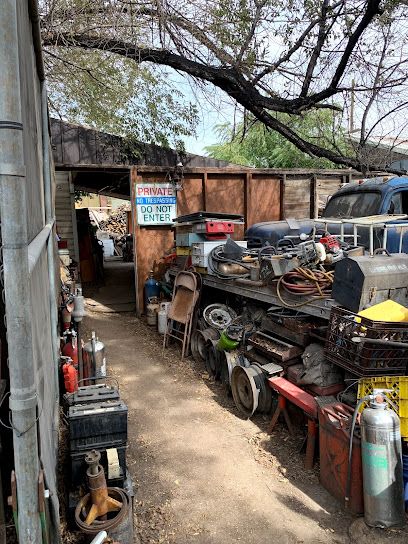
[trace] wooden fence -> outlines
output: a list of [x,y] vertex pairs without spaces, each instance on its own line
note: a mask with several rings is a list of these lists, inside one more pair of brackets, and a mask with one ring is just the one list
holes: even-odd
[[[186,168],[184,175],[183,190],[177,192],[177,214],[182,215],[202,211],[243,214],[245,222],[244,226],[237,228],[233,238],[243,240],[245,228],[255,223],[291,218],[316,217],[325,205],[329,196],[335,192],[343,185],[359,174],[348,170],[314,170],[294,169],[290,170],[233,168]],[[174,233],[171,226],[138,226],[135,202],[135,186],[140,183],[164,183],[168,174],[168,168],[141,166],[131,169],[131,192],[133,229],[135,234],[135,265],[137,288],[137,297],[136,306],[140,314],[143,310],[143,286],[149,271],[157,260],[174,245]]]

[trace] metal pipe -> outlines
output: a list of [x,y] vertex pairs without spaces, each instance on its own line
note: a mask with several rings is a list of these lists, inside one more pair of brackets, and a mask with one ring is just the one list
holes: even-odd
[[47,242],[52,231],[55,220],[50,221],[52,222],[46,224],[42,230],[30,243],[28,247],[29,270],[29,274],[31,274],[35,267]]
[[90,544],[103,544],[108,535],[106,531],[102,531],[98,533],[98,534],[92,541]]
[[5,298],[7,318],[10,385],[10,396],[9,405],[13,426],[14,459],[17,487],[19,544],[34,544],[41,543],[41,533],[38,498],[38,484],[39,468],[37,430],[37,398],[32,347],[32,310],[29,281],[28,246],[26,185],[20,88],[19,49],[16,0],[3,0],[0,21],[0,71],[2,78],[0,97],[0,211],[2,234]]
[[42,121],[43,159],[44,192],[45,214],[45,220],[47,224],[52,224],[53,226],[47,241],[47,252],[48,270],[50,289],[50,309],[51,331],[52,350],[55,372],[55,390],[56,400],[59,400],[58,368],[59,360],[59,345],[58,322],[56,273],[55,264],[55,247],[54,228],[55,220],[52,202],[52,184],[51,165],[48,114],[47,91],[44,81],[41,86]]
[[[56,270],[55,263],[55,238],[54,234],[55,220],[52,198],[52,179],[50,149],[51,147],[49,135],[48,107],[47,98],[47,90],[44,80],[41,84],[41,104],[43,169],[45,220],[46,226],[51,225],[46,242],[49,288],[50,322],[50,329],[53,367],[54,373],[55,404],[53,437],[55,442],[55,455],[57,455],[59,424],[59,346],[57,296]],[[55,512],[52,528],[52,541],[60,544],[61,538],[58,523],[59,517],[57,512]],[[58,508],[55,504],[56,499],[54,499],[54,508]]]
[[40,27],[40,16],[38,11],[38,7],[37,0],[29,0],[28,7],[32,28],[33,41],[38,77],[42,83],[45,79],[45,73],[42,52],[41,30]]
[[373,256],[374,248],[374,228],[373,224],[370,224],[369,229],[369,250],[370,256]]

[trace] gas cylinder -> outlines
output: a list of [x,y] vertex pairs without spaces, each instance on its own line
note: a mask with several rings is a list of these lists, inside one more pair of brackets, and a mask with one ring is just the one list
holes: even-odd
[[369,406],[364,410],[361,416],[361,446],[362,454],[365,521],[368,526],[385,528],[404,525],[405,521],[403,490],[402,460],[400,426],[399,418],[393,410],[389,409],[382,393],[375,390]]
[[[65,356],[70,357],[75,365],[79,364],[78,363],[78,350],[77,335],[75,331],[68,331],[64,335],[66,342],[62,349],[62,355]],[[70,338],[66,337],[70,336]]]
[[159,309],[159,305],[157,297],[153,297],[148,300],[148,303],[146,309],[146,314],[147,324],[151,326],[156,326],[157,322],[157,313]]
[[149,299],[154,297],[158,298],[160,294],[160,286],[156,279],[154,278],[154,274],[152,270],[149,272],[149,276],[145,283],[144,288],[144,301],[145,309],[147,312],[147,307],[149,303]]
[[[93,377],[101,379],[106,376],[106,365],[105,348],[104,343],[97,338],[95,331],[92,331],[91,338],[83,347],[83,357],[84,377],[94,378]],[[99,383],[93,379],[91,383]]]
[[159,334],[160,334],[164,335],[167,327],[167,317],[169,308],[171,304],[170,302],[161,302],[160,305],[159,310],[157,314],[157,320],[158,330]]
[[69,359],[62,367],[65,388],[67,393],[72,393],[78,390],[78,372],[73,363],[72,360]]

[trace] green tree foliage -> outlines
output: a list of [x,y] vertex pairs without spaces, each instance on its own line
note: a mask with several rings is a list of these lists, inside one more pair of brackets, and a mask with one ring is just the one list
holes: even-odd
[[[331,168],[336,166],[329,160],[311,156],[301,151],[285,138],[276,132],[269,130],[262,124],[252,118],[248,121],[242,121],[235,129],[230,123],[218,127],[220,142],[205,149],[212,158],[230,161],[231,163],[261,168]],[[343,131],[340,124],[339,116],[330,111],[319,111],[296,117],[283,114],[278,115],[279,121],[289,126],[306,140],[320,146],[345,153],[347,149]]]
[[198,118],[196,106],[186,101],[181,93],[154,67],[140,66],[128,59],[119,57],[103,51],[86,51],[72,48],[59,50],[49,47],[45,53],[51,116],[60,117],[69,122],[88,125],[96,129],[126,137],[130,139],[166,146],[182,147],[182,137],[194,134]]

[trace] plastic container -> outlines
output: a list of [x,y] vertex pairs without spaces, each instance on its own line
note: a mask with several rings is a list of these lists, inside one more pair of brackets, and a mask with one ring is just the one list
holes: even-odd
[[[387,344],[387,340],[398,342],[408,342],[408,324],[382,321],[374,321],[340,307],[336,306],[332,308],[325,347],[325,356],[331,362],[361,377],[368,376],[401,375],[405,374],[408,357],[408,348],[398,347]],[[371,344],[368,342],[356,343],[352,340],[355,336],[366,339],[384,340],[384,345]]]
[[[384,389],[386,395],[396,406],[398,411],[394,410],[400,418],[401,435],[404,440],[408,440],[408,376],[383,376],[379,377],[373,377],[360,379],[358,389],[358,398],[360,399],[373,393],[373,389]],[[366,403],[362,406],[361,410],[368,405]]]
[[239,344],[239,342],[228,337],[226,333],[222,332],[217,344],[217,349],[221,351],[226,350],[226,351],[230,351],[236,349]]
[[109,239],[105,240],[102,240],[104,257],[112,257],[114,254],[114,244],[113,240]]

